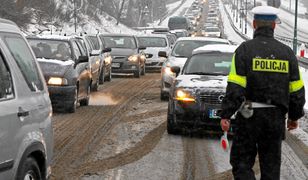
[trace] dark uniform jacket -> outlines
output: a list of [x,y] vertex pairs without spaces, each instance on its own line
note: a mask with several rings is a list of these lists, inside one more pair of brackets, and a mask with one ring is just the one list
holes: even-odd
[[303,108],[305,101],[305,94],[304,85],[299,71],[297,59],[292,50],[287,46],[281,43],[273,38],[273,29],[267,27],[257,28],[254,35],[254,39],[245,42],[240,45],[235,52],[232,62],[230,73],[228,79],[228,84],[226,94],[222,104],[222,108],[221,117],[224,119],[229,119],[238,109],[244,100],[244,99],[262,103],[274,105],[281,109],[283,113],[288,113],[289,119],[296,120],[304,115]]

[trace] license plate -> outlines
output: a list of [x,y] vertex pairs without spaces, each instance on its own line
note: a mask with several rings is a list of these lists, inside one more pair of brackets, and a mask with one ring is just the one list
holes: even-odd
[[120,67],[120,63],[112,63],[112,67],[119,68]]
[[214,109],[209,109],[209,118],[214,119],[218,119],[221,117],[219,116],[218,115],[218,110]]

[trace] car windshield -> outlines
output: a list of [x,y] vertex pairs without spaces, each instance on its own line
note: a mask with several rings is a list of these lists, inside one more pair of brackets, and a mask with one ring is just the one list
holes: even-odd
[[138,41],[140,46],[147,47],[167,47],[167,43],[165,38],[157,37],[138,37]]
[[209,41],[191,40],[184,40],[182,41],[178,41],[175,45],[174,47],[171,55],[177,57],[186,57],[186,58],[191,56],[193,50],[199,47],[211,44],[228,44],[227,42],[215,41]]
[[28,39],[29,43],[31,46],[37,58],[54,59],[65,61],[72,59],[72,55],[69,43],[66,41],[56,40],[36,39]]
[[137,45],[136,47],[135,39],[133,37],[129,36],[104,36],[103,39],[106,44],[107,47],[112,48],[119,48],[132,49],[136,49]]
[[184,74],[188,74],[211,75],[228,75],[231,65],[233,53],[226,53],[214,52],[212,53],[205,53],[193,55],[187,62],[184,69]]

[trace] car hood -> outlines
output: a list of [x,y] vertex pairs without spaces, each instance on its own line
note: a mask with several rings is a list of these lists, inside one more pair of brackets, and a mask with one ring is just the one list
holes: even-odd
[[179,75],[176,79],[177,84],[176,85],[177,87],[188,88],[210,88],[221,89],[225,89],[227,85],[227,81],[228,77],[226,76],[218,76],[200,75]]
[[182,69],[187,59],[188,58],[178,57],[170,56],[169,61],[168,59],[168,63],[170,67],[174,66],[178,66]]
[[111,55],[114,56],[129,56],[135,54],[137,54],[137,49],[133,49],[119,48],[112,48]]
[[66,61],[64,61],[53,59],[49,59],[39,58],[37,59],[44,75],[46,77],[54,76],[59,77],[64,77],[64,75],[67,71],[68,69],[74,65],[74,61],[70,60]]

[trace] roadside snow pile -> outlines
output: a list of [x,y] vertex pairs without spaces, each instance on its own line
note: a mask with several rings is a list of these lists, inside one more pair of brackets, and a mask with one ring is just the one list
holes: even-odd
[[301,141],[308,151],[308,135],[303,129],[299,128],[296,129],[289,132],[293,135],[297,138],[297,139]]
[[[93,20],[88,16],[83,16],[83,23],[77,23],[77,31],[76,29],[77,34],[86,32],[87,34],[108,33],[121,33],[134,34],[138,34],[139,32],[128,27],[120,23],[117,26],[116,23],[117,23],[116,19],[112,17],[107,14],[102,14],[104,15],[99,16],[101,23],[99,23]],[[73,23],[64,23],[63,22],[62,27],[48,26],[30,25],[28,29],[25,33],[26,35],[35,34],[39,34],[41,31],[41,34],[52,34],[61,35],[68,34],[66,35],[76,34],[75,32],[75,28]]]

